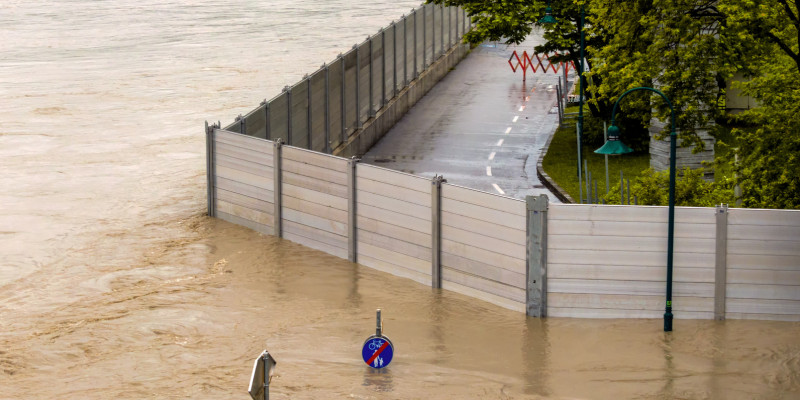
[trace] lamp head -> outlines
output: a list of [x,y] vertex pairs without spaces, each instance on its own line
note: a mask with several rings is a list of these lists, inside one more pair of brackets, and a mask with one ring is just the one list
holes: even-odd
[[631,148],[627,146],[620,141],[620,129],[612,122],[607,131],[608,139],[603,146],[594,152],[598,154],[615,155],[625,154],[633,152]]
[[558,22],[554,16],[552,14],[552,9],[549,3],[548,4],[546,8],[545,15],[545,16],[541,18],[538,22],[541,24],[554,24]]

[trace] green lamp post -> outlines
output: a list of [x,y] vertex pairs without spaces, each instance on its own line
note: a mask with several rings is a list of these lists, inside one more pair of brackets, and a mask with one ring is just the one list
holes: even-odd
[[674,232],[675,179],[676,177],[676,143],[677,143],[675,110],[668,98],[661,91],[648,87],[636,87],[625,92],[619,97],[614,106],[612,113],[611,126],[607,129],[608,137],[608,141],[600,148],[594,151],[595,153],[612,155],[629,153],[633,150],[626,146],[619,140],[620,132],[619,128],[615,124],[615,115],[620,101],[628,94],[635,91],[644,90],[651,91],[661,96],[670,108],[671,112],[670,153],[668,220],[667,278],[666,287],[666,302],[664,318],[664,332],[672,331],[672,322],[673,318],[672,309],[672,288],[673,266]]
[[[584,72],[585,54],[584,33],[583,29],[585,22],[585,4],[581,3],[581,15],[578,27],[580,40],[579,81],[579,110],[577,122],[578,147],[577,152],[577,166],[579,189],[581,188],[582,176],[581,170],[582,150],[582,138],[584,122],[583,110],[584,100]],[[541,24],[553,24],[558,22],[552,14],[552,9],[549,1],[545,12],[545,16],[538,21]],[[583,197],[579,200],[583,203]]]

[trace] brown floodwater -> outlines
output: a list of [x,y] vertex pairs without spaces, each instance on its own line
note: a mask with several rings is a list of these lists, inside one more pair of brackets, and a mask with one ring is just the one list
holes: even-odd
[[[5,0],[0,6],[0,238],[0,399],[131,399],[154,398],[245,399],[252,361],[266,347],[279,362],[271,393],[273,399],[377,398],[496,399],[795,399],[800,397],[800,323],[755,321],[675,321],[675,332],[663,334],[660,320],[615,320],[535,319],[457,294],[435,290],[285,241],[206,217],[203,119],[228,121],[269,97],[419,3],[381,0],[359,5],[348,1],[221,1],[123,0],[114,2]],[[376,308],[383,308],[385,332],[395,344],[393,364],[377,373],[360,360],[360,346],[374,330]]]

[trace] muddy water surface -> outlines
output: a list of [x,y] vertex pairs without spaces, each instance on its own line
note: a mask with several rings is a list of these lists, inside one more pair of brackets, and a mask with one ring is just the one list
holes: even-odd
[[[459,295],[440,292],[277,239],[205,217],[204,119],[229,121],[235,114],[243,113],[415,6],[417,1],[193,1],[149,0],[102,2],[84,0],[36,1],[4,0],[0,6],[0,233],[0,399],[74,398],[79,399],[129,399],[156,398],[245,399],[252,359],[267,347],[279,361],[272,392],[275,399],[374,398],[548,398],[660,398],[791,399],[800,397],[800,324],[736,321],[676,321],[676,332],[665,336],[658,320],[535,320]],[[395,343],[396,357],[389,369],[377,374],[361,364],[359,352],[364,339],[374,331],[374,309],[384,308],[386,332]]]

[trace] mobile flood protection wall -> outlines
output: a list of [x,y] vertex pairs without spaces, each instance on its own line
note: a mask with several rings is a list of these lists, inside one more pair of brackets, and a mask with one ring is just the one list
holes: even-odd
[[426,4],[421,6],[346,52],[292,86],[285,87],[281,93],[243,116],[239,116],[225,130],[268,140],[280,140],[291,146],[348,157],[363,154],[375,143],[421,98],[467,54],[470,47],[462,42],[463,35],[472,27],[463,9]]
[[[546,196],[529,197],[524,201],[449,184],[441,177],[425,178],[364,164],[357,161],[281,144],[282,140],[271,141],[211,127],[207,128],[209,215],[311,247],[360,264],[438,288],[455,291],[533,316],[596,318],[661,318],[664,313],[667,239],[667,207],[549,204]],[[715,208],[676,207],[673,295],[673,313],[677,319],[755,319],[800,321],[800,210],[729,209],[722,206]]]

